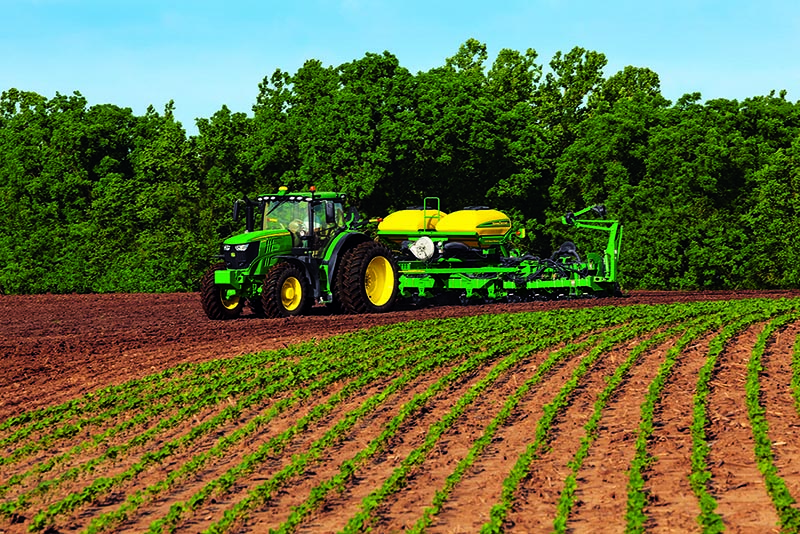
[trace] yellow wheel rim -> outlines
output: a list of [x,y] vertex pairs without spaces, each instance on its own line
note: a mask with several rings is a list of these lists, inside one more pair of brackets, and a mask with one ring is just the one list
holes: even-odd
[[378,306],[383,306],[391,299],[394,288],[395,277],[389,261],[384,256],[377,256],[371,260],[366,269],[365,284],[365,288],[367,296],[372,304]]
[[281,288],[281,301],[284,307],[288,311],[294,311],[300,306],[302,299],[302,288],[299,280],[294,277],[289,277],[284,282]]
[[240,297],[233,292],[223,288],[220,292],[220,299],[223,307],[229,310],[235,310],[239,305],[240,301]]

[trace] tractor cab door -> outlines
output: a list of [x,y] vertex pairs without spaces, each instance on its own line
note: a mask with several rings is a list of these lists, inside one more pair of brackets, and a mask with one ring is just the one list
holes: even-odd
[[309,248],[315,252],[315,255],[319,255],[326,247],[328,243],[333,236],[344,224],[344,210],[343,206],[340,202],[333,200],[319,200],[312,203],[312,223],[313,231],[309,240]]

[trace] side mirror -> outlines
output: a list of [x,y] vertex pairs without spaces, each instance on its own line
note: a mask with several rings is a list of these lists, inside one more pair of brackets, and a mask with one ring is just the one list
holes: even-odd
[[239,218],[239,200],[235,200],[233,204],[233,211],[232,218],[233,222],[238,222]]
[[329,226],[336,223],[336,217],[334,203],[329,201],[325,202],[325,214],[326,222]]

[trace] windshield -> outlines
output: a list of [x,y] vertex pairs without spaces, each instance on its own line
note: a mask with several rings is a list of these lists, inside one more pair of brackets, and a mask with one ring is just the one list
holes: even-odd
[[263,230],[276,229],[285,229],[295,233],[306,233],[308,229],[309,216],[308,201],[275,201],[266,203]]

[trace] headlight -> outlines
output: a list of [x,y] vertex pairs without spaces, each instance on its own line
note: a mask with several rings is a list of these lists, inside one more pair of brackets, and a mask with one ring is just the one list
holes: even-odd
[[230,251],[231,246],[227,244],[226,244],[224,245],[223,246],[223,250],[226,251]]
[[235,245],[235,247],[234,247],[237,252],[242,252],[246,251],[249,246],[249,244],[241,244],[239,245]]

